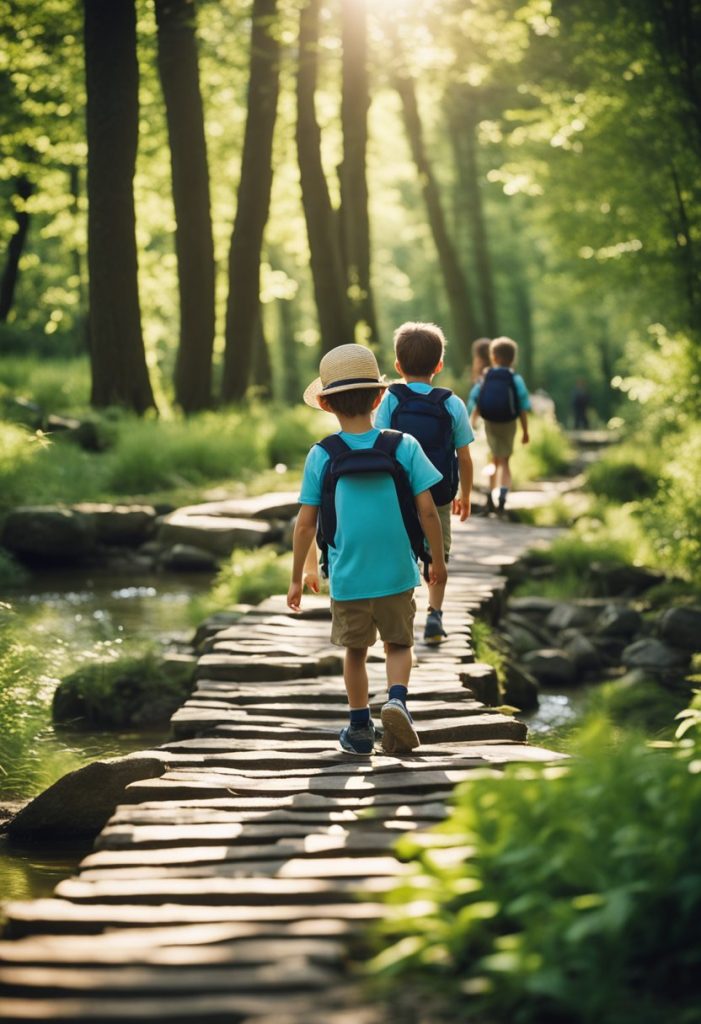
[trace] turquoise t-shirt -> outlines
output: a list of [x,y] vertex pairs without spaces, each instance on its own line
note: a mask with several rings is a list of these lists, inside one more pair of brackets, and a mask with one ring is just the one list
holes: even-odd
[[[512,370],[518,405],[518,411],[530,411],[531,407],[530,396],[523,378]],[[482,383],[481,379],[475,383],[469,394],[467,402],[467,411],[470,415],[476,406]]]
[[[419,570],[404,525],[394,484],[388,474],[374,473],[341,477],[336,488],[337,527],[334,546],[329,546],[329,580],[331,597],[339,602],[392,595],[412,589],[420,584]],[[414,496],[427,490],[442,478],[413,437],[404,434],[395,455],[407,472]],[[321,504],[322,482],[329,454],[318,445],[314,445],[307,456],[299,498],[301,504],[316,506]],[[338,433],[342,440],[352,449],[371,448],[380,432],[376,428],[360,434]]]
[[[456,450],[473,442],[474,436],[468,417],[468,412],[463,401],[454,393],[446,401],[445,405],[453,423],[453,443]],[[377,410],[375,418],[375,426],[380,429],[391,428],[391,417],[398,403],[397,397],[387,390]],[[421,382],[412,382],[407,385],[411,390],[421,394],[429,394],[433,389],[433,385]]]

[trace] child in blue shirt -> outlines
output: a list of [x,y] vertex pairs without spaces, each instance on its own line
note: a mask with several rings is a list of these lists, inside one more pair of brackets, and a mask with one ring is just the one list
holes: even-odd
[[[388,473],[362,473],[340,477],[336,488],[335,503],[337,522],[335,538],[328,550],[333,644],[345,647],[344,678],[350,709],[350,723],[339,733],[342,749],[365,755],[373,750],[376,735],[368,704],[367,652],[379,635],[385,643],[388,698],[382,709],[383,747],[388,752],[408,751],[420,743],[406,704],[412,661],[414,605],[413,590],[420,582],[418,568],[404,524],[394,483]],[[374,353],[361,345],[342,345],[328,352],[320,362],[320,375],[304,392],[305,403],[335,414],[341,428],[338,436],[352,449],[371,449],[381,432],[372,426],[372,411],[378,406],[387,384],[381,379]],[[315,538],[324,477],[330,455],[317,444],[310,451],[305,464],[293,542],[293,570],[286,603],[294,612],[300,609],[305,566]],[[443,553],[440,522],[429,488],[442,477],[412,437],[403,434],[395,455],[408,476],[421,524],[433,554],[429,577],[432,585],[445,585],[447,573]]]
[[[487,502],[484,514],[494,513],[503,514],[508,494],[512,481],[509,462],[513,451],[518,420],[521,424],[523,445],[529,442],[527,413],[531,408],[530,397],[523,378],[512,369],[517,357],[518,347],[516,342],[506,336],[491,340],[489,352],[491,367],[473,387],[468,397],[467,408],[473,425],[481,413],[484,420],[486,437],[491,456]],[[497,395],[497,404],[511,402],[511,413],[506,413],[497,420],[490,419],[488,413],[481,410],[480,401],[483,389],[491,387],[490,375],[499,370],[501,377],[495,382],[493,394]],[[498,507],[495,507],[492,494],[499,477],[500,483]],[[499,395],[497,389],[504,393]]]
[[[445,336],[438,326],[429,323],[407,322],[399,327],[394,334],[395,367],[410,390],[420,395],[429,395],[434,391],[433,378],[442,370],[445,345]],[[442,528],[445,559],[448,559],[451,543],[451,512],[465,522],[470,514],[471,494],[473,478],[473,467],[469,446],[474,440],[465,404],[457,395],[450,394],[445,401],[445,409],[450,418],[451,435],[449,439],[451,459],[457,462],[459,488],[453,497],[446,495],[448,500],[441,504],[439,495],[434,494]],[[446,584],[429,585],[429,609],[424,631],[424,642],[434,645],[440,643],[446,635],[442,620],[442,610]],[[398,405],[398,398],[389,390],[384,396],[375,417],[375,426],[381,429],[392,426],[392,419]],[[419,430],[415,435],[421,444],[423,439]],[[404,427],[399,421],[399,427],[411,432],[411,426]],[[422,416],[415,421],[420,428]]]

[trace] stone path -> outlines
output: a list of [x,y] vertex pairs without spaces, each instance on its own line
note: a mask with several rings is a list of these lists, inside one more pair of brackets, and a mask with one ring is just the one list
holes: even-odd
[[[380,900],[406,869],[391,852],[396,837],[442,820],[452,788],[477,768],[497,769],[511,760],[552,760],[559,755],[525,744],[525,725],[485,706],[496,683],[491,667],[475,663],[469,637],[473,616],[497,609],[506,583],[501,571],[549,532],[489,519],[456,526],[444,620],[451,637],[437,650],[418,642],[410,695],[423,745],[413,755],[357,757],[339,751],[336,735],[346,716],[339,652],[330,646],[327,599],[305,597],[303,615],[288,615],[283,597],[272,597],[233,625],[209,632],[194,694],[173,717],[173,739],[155,752],[168,766],[162,776],[133,783],[74,877],[58,884],[53,898],[9,905],[6,939],[0,943],[0,1019],[7,1021],[215,1021],[287,1024],[378,1024],[391,1019],[382,1007],[367,1006],[347,962],[359,930],[388,912]],[[379,644],[372,652],[369,668],[373,712],[378,719],[384,688],[383,656]],[[426,601],[422,588],[416,627],[422,627]]]

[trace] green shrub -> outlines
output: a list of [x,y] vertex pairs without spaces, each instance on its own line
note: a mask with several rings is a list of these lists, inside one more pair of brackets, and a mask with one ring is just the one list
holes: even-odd
[[692,744],[652,749],[637,738],[618,744],[600,723],[586,734],[571,763],[564,767],[511,766],[503,775],[491,773],[459,786],[450,818],[418,843],[408,836],[399,843],[400,854],[411,860],[412,875],[389,896],[389,908],[376,940],[383,947],[368,966],[368,973],[388,990],[416,1003],[427,992],[442,1004],[444,1016],[431,1019],[549,1024],[694,1024],[699,1020],[701,941],[701,874],[698,863],[698,824],[701,819],[701,761]]
[[586,482],[588,489],[598,496],[613,502],[623,503],[637,501],[654,496],[658,487],[658,473],[657,468],[645,449],[626,445],[613,447],[587,469]]
[[166,725],[174,711],[181,705],[192,690],[193,670],[189,664],[181,667],[165,661],[152,650],[140,655],[125,656],[115,659],[88,662],[62,680],[54,693],[52,718],[56,724],[74,727],[107,730],[151,727]]
[[337,425],[327,423],[329,416],[303,406],[297,408],[280,410],[275,415],[273,428],[268,444],[268,456],[270,465],[282,464],[286,466],[301,466],[312,445],[325,434],[337,429]]
[[235,550],[228,561],[222,565],[210,593],[204,598],[195,600],[193,604],[193,617],[198,620],[207,615],[239,603],[256,604],[274,594],[287,594],[292,564],[291,552],[280,556],[273,547],[265,547],[255,551]]
[[676,715],[688,704],[688,691],[680,687],[667,687],[652,679],[640,678],[635,672],[616,680],[610,681],[597,688],[591,695],[591,707],[599,709],[615,723],[630,729],[638,729],[648,735],[672,735]]
[[44,413],[64,413],[87,408],[90,397],[90,368],[86,357],[67,359],[40,359],[23,356],[3,357],[0,363],[0,393],[28,399],[39,405]]
[[573,451],[566,435],[558,423],[543,417],[529,416],[529,444],[524,446],[520,442],[520,426],[518,426],[513,461],[513,472],[518,480],[535,480],[559,475],[565,472],[573,459]]

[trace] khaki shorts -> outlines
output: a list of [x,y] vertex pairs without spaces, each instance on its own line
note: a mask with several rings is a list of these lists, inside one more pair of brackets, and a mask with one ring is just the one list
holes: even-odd
[[441,524],[443,536],[443,546],[445,558],[447,562],[451,548],[452,534],[451,520],[452,508],[452,502],[445,505],[437,506],[437,511]]
[[494,457],[501,458],[507,458],[511,456],[513,452],[517,425],[517,420],[506,422],[491,422],[485,421],[485,430],[487,442],[491,453]]
[[401,593],[380,597],[347,601],[331,601],[332,621],[331,642],[340,647],[363,648],[370,647],[376,642],[378,633],[383,642],[409,647],[414,643],[413,626],[416,607],[412,589]]

